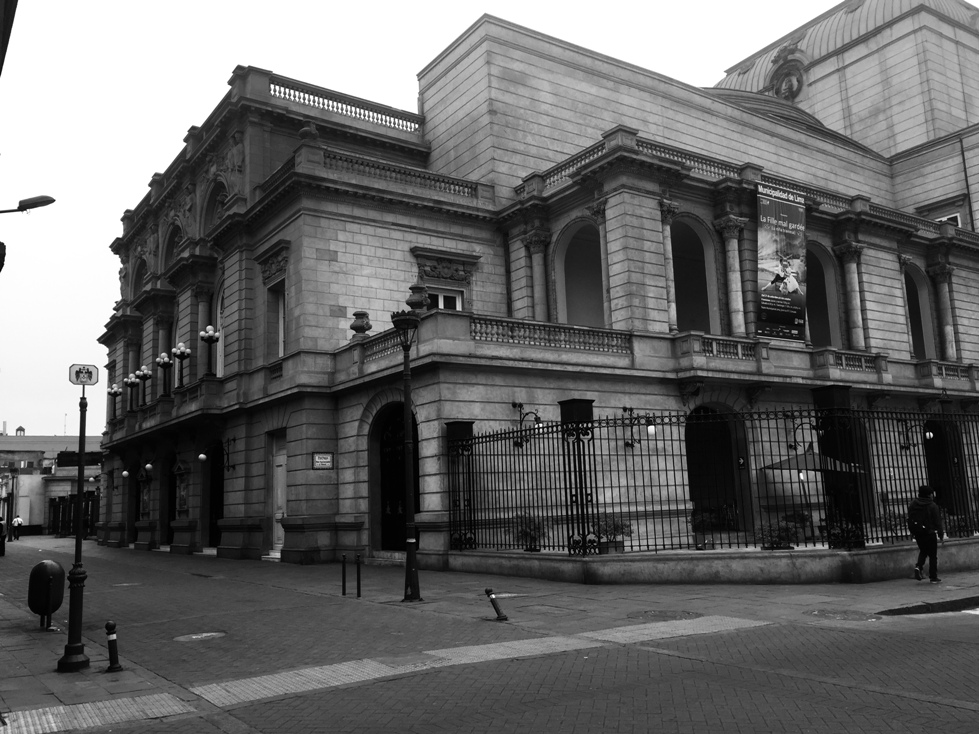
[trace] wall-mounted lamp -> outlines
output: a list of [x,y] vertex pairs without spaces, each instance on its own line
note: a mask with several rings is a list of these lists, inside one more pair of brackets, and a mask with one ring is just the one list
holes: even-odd
[[[230,437],[223,440],[224,469],[227,471],[232,471],[235,469],[235,465],[230,462],[230,453],[236,442],[236,437]],[[209,458],[206,453],[202,452],[196,457],[201,463],[206,462]]]
[[[810,422],[800,422],[794,426],[793,430],[792,441],[787,444],[787,448],[792,451],[799,451],[804,445],[807,452],[813,449],[814,440],[822,435],[822,431],[814,424]],[[808,429],[808,444],[805,440],[805,433]],[[804,433],[800,439],[800,432]]]
[[537,410],[524,411],[524,406],[522,402],[512,402],[511,405],[515,409],[519,416],[519,421],[518,430],[520,433],[514,441],[515,448],[522,448],[528,439],[523,435],[524,427],[524,422],[529,416],[533,415],[534,427],[539,428],[543,423]]
[[123,478],[127,478],[131,475],[130,474],[128,470],[123,470],[122,474],[121,474]]
[[641,443],[641,439],[635,435],[635,427],[637,424],[646,426],[646,434],[648,438],[654,438],[656,434],[656,427],[654,423],[653,418],[648,412],[636,417],[634,408],[630,407],[623,407],[622,412],[627,415],[630,427],[630,437],[624,441],[625,448],[632,448],[637,444]]
[[904,451],[909,451],[919,443],[913,439],[912,431],[916,429],[921,429],[924,440],[928,441],[934,439],[934,433],[926,428],[925,422],[917,422],[913,423],[907,420],[901,420],[904,427],[904,441],[900,445],[900,449]]

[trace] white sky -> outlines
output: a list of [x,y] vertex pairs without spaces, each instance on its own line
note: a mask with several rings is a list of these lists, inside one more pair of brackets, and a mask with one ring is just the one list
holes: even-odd
[[29,435],[78,435],[80,388],[68,383],[68,367],[75,362],[99,366],[100,384],[88,388],[87,435],[92,449],[105,424],[106,350],[97,342],[119,296],[118,261],[108,247],[122,232],[120,216],[145,196],[152,173],[165,170],[179,152],[188,128],[201,124],[223,96],[235,65],[258,66],[282,75],[405,110],[416,111],[417,73],[485,12],[697,86],[710,86],[721,79],[725,70],[839,3],[835,0],[703,0],[692,2],[653,0],[634,5],[500,0],[407,3],[384,0],[336,2],[309,0],[171,0],[153,3],[130,0],[25,0],[19,3],[0,83],[0,209],[15,208],[20,199],[43,194],[55,197],[56,204],[29,212],[0,215],[0,239],[7,244],[6,265],[0,275],[0,420],[11,434],[21,425]]

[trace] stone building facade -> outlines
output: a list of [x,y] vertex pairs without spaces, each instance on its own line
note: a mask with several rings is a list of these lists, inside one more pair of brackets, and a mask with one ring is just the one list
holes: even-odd
[[[962,412],[974,409],[979,353],[979,202],[979,93],[979,12],[953,0],[847,1],[732,68],[715,88],[698,88],[485,15],[420,72],[419,112],[400,111],[250,67],[235,68],[228,93],[163,173],[153,174],[148,195],[123,217],[123,234],[111,246],[120,259],[120,298],[100,340],[107,348],[109,381],[122,389],[109,397],[101,543],[248,558],[274,555],[291,562],[329,561],[345,551],[392,556],[404,547],[401,350],[390,320],[416,282],[427,286],[432,310],[422,319],[412,357],[421,564],[444,567],[449,557],[446,432],[510,428],[516,404],[534,407],[544,420],[558,420],[561,400],[588,399],[599,416],[630,404],[646,410],[741,410],[785,405],[919,408],[940,398]],[[804,216],[804,239],[784,275],[761,252],[772,236],[760,207],[764,198],[787,202]],[[768,286],[774,274],[806,282],[805,314],[793,331],[772,331]],[[198,338],[210,325],[220,335],[214,344]]]

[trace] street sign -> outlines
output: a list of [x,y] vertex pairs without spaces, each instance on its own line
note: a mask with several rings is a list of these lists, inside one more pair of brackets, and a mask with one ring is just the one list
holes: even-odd
[[98,369],[96,365],[74,364],[69,369],[69,380],[72,384],[79,385],[95,385],[98,381]]

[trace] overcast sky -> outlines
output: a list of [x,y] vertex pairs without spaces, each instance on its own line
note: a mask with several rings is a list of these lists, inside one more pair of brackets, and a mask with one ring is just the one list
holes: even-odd
[[417,73],[480,17],[484,12],[697,86],[711,86],[722,78],[725,70],[837,4],[829,0],[702,0],[695,2],[652,0],[641,4],[504,1],[388,2],[177,0],[150,3],[133,0],[25,0],[19,3],[0,83],[0,209],[15,208],[20,199],[43,194],[56,198],[56,204],[30,212],[0,215],[0,239],[7,244],[6,264],[0,275],[0,420],[11,434],[21,425],[29,435],[78,435],[81,389],[68,383],[68,367],[75,362],[98,365],[100,384],[88,388],[87,435],[92,449],[105,424],[106,350],[97,342],[119,296],[118,261],[108,247],[122,232],[120,216],[142,200],[153,172],[164,171],[180,151],[188,128],[201,124],[223,96],[235,65],[251,65],[299,80],[405,110],[416,111]]

